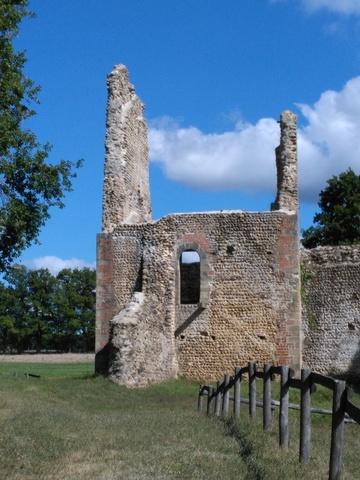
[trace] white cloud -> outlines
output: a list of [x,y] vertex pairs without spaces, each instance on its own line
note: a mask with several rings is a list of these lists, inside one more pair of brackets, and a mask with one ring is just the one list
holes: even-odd
[[[183,128],[168,120],[153,125],[149,135],[151,160],[159,164],[164,170],[168,177],[196,188],[207,189],[227,189],[234,188],[246,191],[275,191],[275,170],[274,149],[279,141],[279,128],[275,119],[263,118],[255,124],[238,122],[233,130],[222,133],[205,133],[195,127]],[[341,91],[325,91],[314,105],[297,105],[306,124],[298,129],[299,166],[299,180],[301,192],[304,198],[314,200],[329,177],[351,167],[358,172],[360,167],[360,76],[348,81]]]
[[197,188],[212,189],[221,189],[240,188],[245,190],[262,189],[267,182],[269,177],[274,180],[275,176],[272,159],[274,149],[278,142],[278,125],[274,119],[261,119],[256,125],[237,123],[234,130],[219,134],[206,134],[194,127],[184,128],[172,124],[158,128],[151,128],[149,136],[151,156],[152,160],[160,163],[169,177]]
[[81,269],[86,267],[93,269],[95,268],[95,262],[89,263],[81,259],[76,258],[66,259],[62,259],[58,257],[54,256],[46,256],[42,257],[39,257],[31,260],[27,260],[22,262],[27,268],[32,269],[36,269],[47,268],[54,276],[58,273],[63,269],[77,269],[75,268]]
[[[312,13],[322,9],[330,10],[329,11],[346,15],[356,14],[360,14],[360,0],[295,0],[299,3],[300,2],[302,6],[304,6],[308,12]],[[290,0],[270,0],[270,3],[284,3]]]
[[327,91],[322,94],[319,99],[312,107],[308,105],[298,105],[308,124],[300,130],[299,149],[300,179],[303,189],[310,194],[314,189],[318,191],[328,177],[351,167],[359,173],[360,165],[360,77],[356,77],[348,82],[341,91]]
[[360,14],[360,0],[301,0],[302,2],[309,11],[314,11],[325,8],[331,11],[340,13],[345,14]]

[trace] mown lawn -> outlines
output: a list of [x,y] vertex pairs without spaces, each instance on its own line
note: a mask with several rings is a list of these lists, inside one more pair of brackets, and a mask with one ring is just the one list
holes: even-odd
[[[319,480],[328,478],[331,432],[331,416],[318,414],[312,414],[311,460],[306,466],[298,462],[299,452],[300,411],[289,410],[290,445],[287,451],[280,450],[278,446],[278,408],[274,413],[271,432],[264,433],[262,427],[262,409],[258,408],[255,421],[249,419],[248,406],[243,404],[240,419],[235,421],[231,416],[225,422],[227,433],[238,440],[240,448],[240,453],[248,468],[248,479],[286,480],[305,479]],[[360,425],[354,424],[345,424],[342,478],[344,480],[360,480]],[[328,389],[318,386],[316,391],[312,396],[312,406],[332,410],[332,394]],[[300,404],[300,398],[298,390],[290,389],[290,402]],[[273,383],[273,398],[279,398],[279,384]],[[360,406],[360,396],[354,393],[353,402]],[[243,386],[242,396],[247,393],[246,385]],[[259,391],[263,383],[259,380]],[[261,392],[258,399],[262,399]]]
[[[40,479],[107,479],[145,480],[150,479],[229,479],[246,478],[247,466],[238,453],[239,449],[236,440],[224,434],[224,426],[196,413],[196,399],[197,385],[181,381],[175,381],[146,389],[130,390],[118,386],[103,378],[93,376],[93,367],[86,364],[68,365],[0,364],[0,479]],[[41,374],[41,378],[25,378],[25,373]]]
[[[277,414],[274,415],[273,431],[267,434],[262,433],[260,408],[255,422],[248,420],[247,406],[243,405],[240,420],[235,422],[230,417],[226,422],[198,414],[196,410],[197,385],[183,380],[173,381],[142,390],[130,390],[118,386],[103,378],[94,376],[92,364],[13,364],[0,364],[0,478],[28,480],[39,479],[64,480],[101,479],[105,480],[120,479],[132,480],[163,479],[247,479],[326,479],[327,475],[330,435],[330,418],[313,414],[313,456],[309,465],[303,467],[297,463],[298,433],[298,412],[291,413],[291,444],[288,452],[281,452],[277,446]],[[347,424],[345,434],[344,479],[360,479],[360,426]],[[322,388],[313,397],[314,404],[327,408],[331,403],[330,395]],[[40,378],[25,378],[24,373],[39,374]]]

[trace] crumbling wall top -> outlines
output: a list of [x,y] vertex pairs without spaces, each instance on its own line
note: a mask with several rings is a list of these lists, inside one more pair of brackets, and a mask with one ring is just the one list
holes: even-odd
[[280,117],[280,144],[276,149],[277,187],[277,194],[275,202],[272,205],[272,210],[285,210],[298,212],[298,191],[297,168],[297,117],[292,111],[284,111]]

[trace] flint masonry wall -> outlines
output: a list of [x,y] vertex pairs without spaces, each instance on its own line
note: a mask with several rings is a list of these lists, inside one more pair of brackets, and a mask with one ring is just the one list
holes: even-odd
[[117,65],[108,76],[107,82],[108,90],[107,117],[106,121],[105,158],[103,199],[103,232],[110,232],[121,223],[133,224],[145,222],[151,220],[150,198],[149,189],[147,127],[143,114],[143,105],[135,93],[133,85],[129,82],[127,68],[123,65]]
[[[105,156],[102,213],[102,232],[97,238],[97,284],[96,307],[96,371],[107,372],[109,367],[110,353],[111,319],[124,307],[130,292],[134,291],[137,281],[141,280],[138,276],[141,260],[141,233],[134,229],[133,234],[128,236],[123,246],[120,241],[113,243],[112,233],[117,226],[123,224],[133,225],[140,224],[151,220],[148,161],[147,127],[143,114],[144,108],[128,78],[128,71],[124,65],[117,65],[107,77],[108,96],[106,122]],[[120,248],[122,263],[119,269],[115,269],[115,260],[119,255]],[[114,284],[122,286],[115,291]]]
[[[108,372],[115,381],[131,386],[141,386],[175,377],[178,371],[175,348],[174,327],[174,308],[175,290],[173,280],[174,276],[173,253],[170,243],[171,237],[166,234],[167,229],[156,228],[154,224],[132,226],[123,225],[116,228],[112,236],[114,254],[113,258],[114,272],[121,272],[123,267],[129,262],[127,246],[134,237],[141,239],[140,247],[141,253],[137,260],[136,267],[132,269],[127,266],[129,275],[124,283],[122,273],[113,277],[114,295],[118,302],[118,313],[111,321],[111,335],[109,339],[111,344],[110,366]],[[141,281],[137,281],[140,275]]]
[[297,255],[296,216],[282,213],[255,213],[236,212],[189,215],[182,215],[176,218],[176,249],[185,244],[201,252],[201,265],[206,271],[206,280],[202,279],[202,289],[206,288],[207,298],[203,298],[200,305],[181,305],[177,296],[176,303],[176,329],[175,334],[179,372],[188,377],[218,379],[225,371],[232,372],[235,365],[242,365],[252,358],[262,361],[289,362],[298,367],[300,360],[299,323],[294,329],[292,323],[298,316],[298,277],[294,276],[298,260]]
[[[115,381],[131,386],[141,386],[171,378],[179,374],[192,378],[214,379],[251,359],[290,364],[298,370],[301,363],[300,291],[296,159],[296,116],[290,112],[283,112],[280,121],[281,141],[277,151],[278,193],[271,212],[251,213],[236,211],[171,215],[151,223],[148,191],[146,133],[140,104],[129,81],[125,67],[119,66],[111,73],[108,81],[109,89],[103,210],[103,233],[98,235],[97,278],[97,340],[96,370],[108,373]],[[180,256],[184,250],[196,250],[200,257],[200,302],[194,305],[180,304]]]
[[281,210],[298,211],[298,192],[297,169],[297,124],[296,115],[289,111],[282,113],[280,121],[281,137],[279,146],[275,149],[277,173],[277,192],[276,199],[272,206],[272,210]]
[[302,298],[304,333],[304,364],[317,371],[325,373],[345,373],[359,375],[360,371],[360,246],[320,247],[310,250],[302,250],[301,254]]
[[[254,213],[236,212],[172,215],[144,227],[136,227],[136,231],[143,230],[143,291],[135,296],[120,276],[113,279],[115,299],[121,299],[117,306],[122,313],[112,321],[113,331],[112,344],[116,351],[112,358],[111,375],[118,379],[126,379],[126,384],[141,385],[171,377],[178,373],[190,378],[216,379],[226,371],[232,371],[235,365],[242,365],[252,358],[262,361],[289,363],[298,368],[300,364],[300,337],[298,317],[299,305],[299,277],[293,273],[298,269],[297,216],[282,212]],[[201,304],[181,306],[179,293],[180,252],[186,246],[201,252]],[[134,237],[134,227],[117,227],[113,235],[114,271],[120,271],[129,260],[128,251],[123,246]],[[132,288],[135,286],[137,273],[135,268],[132,274]],[[124,351],[130,354],[125,362]]]

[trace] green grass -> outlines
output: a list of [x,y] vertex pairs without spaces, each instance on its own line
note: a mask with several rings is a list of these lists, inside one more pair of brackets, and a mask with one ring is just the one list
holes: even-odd
[[39,375],[45,379],[54,378],[60,379],[61,378],[82,378],[94,375],[94,363],[78,363],[60,364],[54,363],[50,364],[38,363],[18,363],[8,362],[10,363],[0,362],[0,377],[7,376],[5,377],[14,376],[23,376],[27,374],[32,374]]
[[[331,425],[331,416],[318,414],[312,414],[311,460],[307,465],[300,464],[298,460],[299,454],[300,411],[289,410],[290,445],[287,451],[280,450],[278,446],[278,408],[274,413],[271,431],[264,433],[262,427],[262,409],[257,408],[257,416],[256,420],[250,420],[247,405],[242,405],[240,420],[235,420],[231,417],[225,421],[226,428],[228,435],[236,438],[240,446],[240,455],[248,466],[249,474],[248,479],[286,480],[303,478],[304,479],[327,479],[330,453]],[[356,424],[346,424],[345,431],[342,478],[344,480],[360,480],[360,426]],[[332,404],[332,394],[328,389],[318,386],[316,391],[312,396],[312,405],[321,408],[331,410]],[[300,403],[300,393],[296,390],[290,389],[290,403]],[[279,384],[274,383],[273,388],[273,398],[279,398]],[[359,404],[360,395],[354,394],[353,402]],[[247,385],[242,386],[242,396],[247,395]]]
[[[184,380],[172,381],[145,389],[130,390],[116,385],[103,378],[94,376],[92,364],[6,364],[0,363],[0,478],[15,480],[99,479],[104,480],[122,479],[127,480],[204,479],[289,480],[302,478],[327,479],[330,442],[330,417],[313,414],[312,458],[308,466],[298,464],[299,413],[291,411],[290,426],[290,449],[286,452],[279,450],[277,435],[277,412],[274,416],[272,432],[262,433],[261,408],[255,421],[248,420],[247,405],[242,405],[241,419],[234,421],[231,417],[225,421],[200,415],[196,411],[197,385]],[[346,424],[343,479],[360,479],[360,426]],[[313,404],[323,408],[331,408],[331,395],[321,387],[313,396]],[[39,374],[40,378],[25,378],[24,373]],[[291,401],[298,402],[297,391],[292,393]],[[278,386],[274,385],[274,396],[278,395]],[[246,384],[241,393],[246,396]]]
[[[226,471],[226,479],[246,478],[247,466],[238,454],[239,448],[235,439],[225,435],[225,425],[197,414],[196,409],[197,385],[183,381],[173,381],[146,389],[131,390],[118,386],[103,378],[90,375],[92,367],[86,364],[70,365],[0,364],[0,477],[8,480],[63,479],[67,480],[96,479],[124,479],[128,480],[165,479],[219,479]],[[22,374],[27,372],[40,374],[41,378],[27,378]]]

